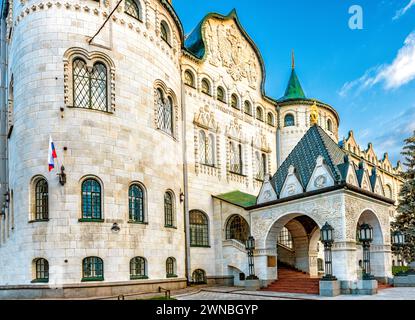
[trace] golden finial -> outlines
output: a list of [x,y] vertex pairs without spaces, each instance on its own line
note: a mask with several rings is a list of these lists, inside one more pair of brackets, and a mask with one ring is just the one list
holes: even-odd
[[295,69],[295,56],[294,49],[292,49],[292,69]]
[[310,111],[310,122],[311,126],[316,125],[317,125],[318,121],[318,117],[319,117],[318,113],[318,109],[316,101],[314,99],[314,104],[311,106]]

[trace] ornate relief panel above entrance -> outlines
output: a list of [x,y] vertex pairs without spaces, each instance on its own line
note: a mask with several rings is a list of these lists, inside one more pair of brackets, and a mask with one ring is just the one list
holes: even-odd
[[207,46],[206,51],[206,61],[213,66],[225,69],[227,74],[229,74],[233,81],[238,82],[243,82],[253,89],[259,88],[262,80],[262,75],[261,64],[257,54],[252,45],[238,25],[235,19],[229,19],[223,20],[212,17],[206,20],[203,26],[202,31]]

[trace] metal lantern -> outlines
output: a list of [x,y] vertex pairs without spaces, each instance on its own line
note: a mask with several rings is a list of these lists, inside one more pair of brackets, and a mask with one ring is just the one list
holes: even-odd
[[321,236],[321,242],[325,243],[324,244],[333,242],[333,233],[334,229],[327,221],[323,227],[322,227],[320,232]]
[[255,248],[255,240],[253,236],[249,236],[247,240],[246,241],[246,250],[254,250]]
[[360,242],[372,242],[373,240],[373,228],[368,224],[365,223],[361,225],[359,229],[359,238]]
[[396,231],[393,233],[392,240],[393,244],[397,246],[401,246],[404,245],[405,241],[405,237],[403,233],[400,231]]

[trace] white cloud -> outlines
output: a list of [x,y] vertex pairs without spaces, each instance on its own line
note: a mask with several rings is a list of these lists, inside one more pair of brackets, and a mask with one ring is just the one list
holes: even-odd
[[403,8],[397,11],[394,17],[393,16],[393,20],[396,20],[403,16],[406,12],[414,6],[415,6],[415,0],[410,0],[410,2]]
[[[388,90],[398,88],[406,84],[415,79],[415,31],[413,31],[405,40],[403,47],[398,51],[397,55],[392,63],[374,67],[366,71],[364,75],[355,80],[345,83],[339,92],[340,96],[345,96],[352,91],[356,93],[369,88],[379,83],[384,83],[384,88]],[[415,5],[415,0],[413,0],[413,1]]]

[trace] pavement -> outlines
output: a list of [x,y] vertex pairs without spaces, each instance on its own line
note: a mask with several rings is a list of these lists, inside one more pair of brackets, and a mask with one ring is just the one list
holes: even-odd
[[342,295],[335,297],[322,297],[318,295],[306,294],[287,293],[263,291],[246,291],[242,288],[234,287],[202,287],[204,288],[196,289],[184,293],[178,292],[172,295],[172,297],[178,300],[415,300],[415,287],[407,287],[391,288],[380,290],[377,295]]

